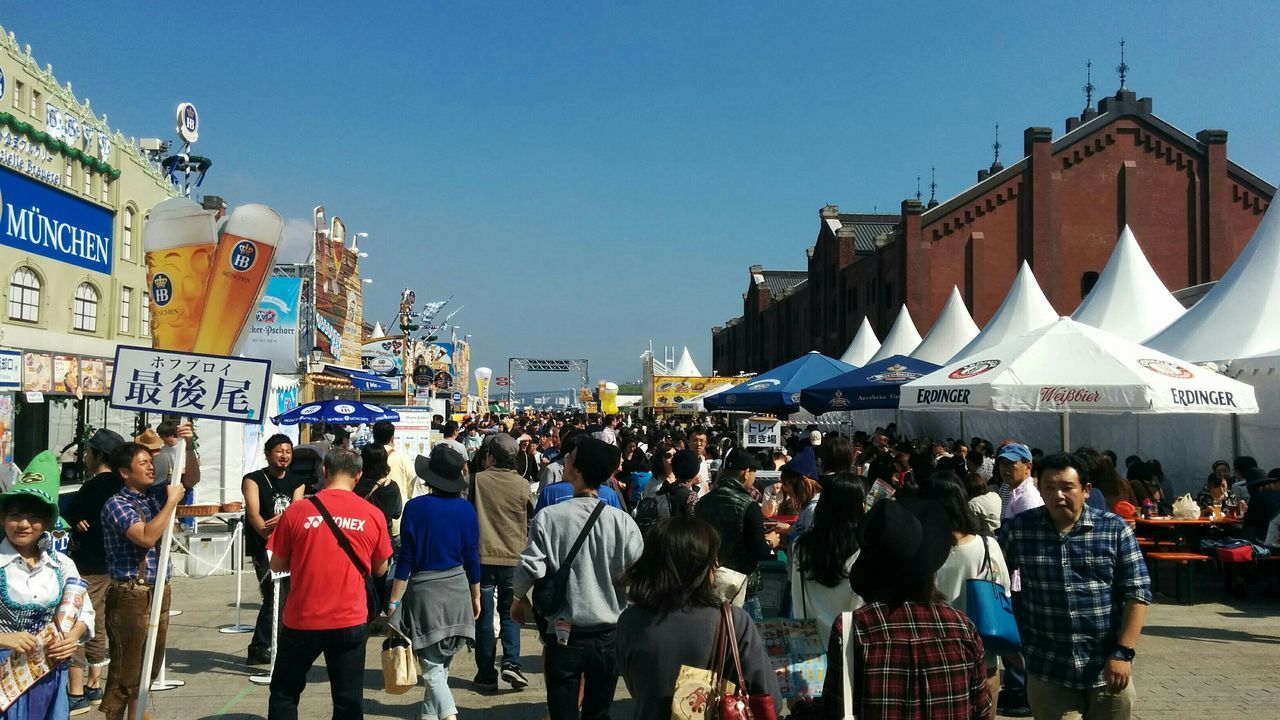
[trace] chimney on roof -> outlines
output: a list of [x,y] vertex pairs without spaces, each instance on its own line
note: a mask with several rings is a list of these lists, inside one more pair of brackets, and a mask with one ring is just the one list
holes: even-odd
[[763,265],[751,265],[749,268],[749,272],[753,274],[758,274],[763,272]]
[[991,174],[989,170],[985,168],[980,168],[977,172],[977,181],[982,182],[986,180]]
[[829,204],[820,209],[820,219],[838,219],[839,213],[839,205]]

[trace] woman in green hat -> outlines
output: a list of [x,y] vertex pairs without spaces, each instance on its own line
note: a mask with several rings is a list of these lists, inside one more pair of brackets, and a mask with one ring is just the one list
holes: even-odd
[[0,720],[50,720],[69,717],[70,709],[66,688],[67,678],[66,662],[73,656],[79,640],[93,623],[94,611],[86,593],[78,619],[67,633],[42,634],[53,619],[68,580],[81,578],[74,562],[51,546],[51,532],[57,519],[59,474],[56,456],[49,450],[35,457],[10,490],[0,496],[0,517],[3,521],[5,538],[0,544],[0,663],[12,652],[43,653],[51,670],[40,678],[0,714]]

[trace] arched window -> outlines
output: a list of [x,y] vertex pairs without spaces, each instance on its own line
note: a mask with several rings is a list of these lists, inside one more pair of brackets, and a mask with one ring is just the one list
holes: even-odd
[[41,285],[39,278],[29,267],[24,266],[17,269],[11,276],[9,290],[9,318],[33,323],[39,321],[39,312]]
[[1099,278],[1099,273],[1095,271],[1086,271],[1082,276],[1080,281],[1081,291],[1081,299],[1085,298],[1092,290],[1096,284]]
[[123,217],[123,226],[121,250],[121,259],[132,260],[133,256],[133,233],[134,211],[131,207],[126,207]]
[[73,306],[73,329],[88,332],[96,332],[97,328],[99,296],[95,288],[87,283],[81,283],[76,289]]

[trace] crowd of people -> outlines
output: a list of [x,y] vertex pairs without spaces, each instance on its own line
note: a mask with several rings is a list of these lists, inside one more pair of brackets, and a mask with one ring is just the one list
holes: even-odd
[[[295,719],[311,666],[324,655],[335,718],[362,718],[367,640],[375,631],[409,644],[426,680],[420,716],[445,720],[458,716],[448,677],[455,655],[473,649],[478,667],[471,686],[482,692],[529,687],[523,662],[539,653],[551,720],[608,717],[620,680],[633,698],[636,718],[669,718],[682,668],[724,666],[729,656],[712,657],[718,634],[730,625],[742,671],[733,681],[779,710],[785,706],[757,624],[765,619],[761,565],[785,556],[788,591],[770,599],[769,614],[811,621],[827,644],[825,685],[806,689],[788,708],[794,717],[995,718],[998,706],[1004,716],[1126,718],[1135,700],[1133,666],[1152,587],[1131,521],[1135,514],[1171,504],[1158,460],[1116,456],[1093,448],[1047,455],[1020,442],[904,440],[892,426],[850,435],[788,426],[779,448],[740,448],[733,428],[716,416],[698,425],[607,416],[529,413],[444,422],[430,456],[407,457],[395,447],[395,425],[381,421],[359,434],[326,426],[308,446],[276,434],[262,445],[264,467],[243,477],[246,544],[264,601],[245,656],[249,665],[273,663],[268,716]],[[200,479],[189,425],[163,423],[131,440],[101,429],[87,443],[86,481],[59,513],[56,456],[43,452],[0,500],[6,535],[0,546],[0,653],[31,651],[70,578],[81,578],[89,587],[80,620],[44,650],[57,667],[0,718],[56,718],[99,709],[118,719],[137,702],[150,607],[161,568],[159,543],[179,504]],[[1228,531],[1262,547],[1280,543],[1280,472],[1264,473],[1251,457],[1213,463],[1198,502],[1204,508],[1230,508],[1241,521]],[[990,580],[1009,600],[1021,641],[1016,650],[985,641],[972,618],[970,583]],[[65,554],[46,540],[60,520],[73,540]],[[168,628],[163,612],[152,668],[158,672]],[[535,624],[541,648],[521,647],[521,627]]]

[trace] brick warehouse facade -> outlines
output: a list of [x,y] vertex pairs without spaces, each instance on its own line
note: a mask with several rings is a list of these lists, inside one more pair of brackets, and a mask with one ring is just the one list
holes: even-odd
[[821,209],[818,239],[807,251],[807,270],[779,271],[751,266],[742,315],[712,330],[713,366],[716,373],[761,372],[813,349],[838,358],[865,316],[882,339],[905,301],[922,335],[932,326],[953,285],[959,288],[977,324],[984,325],[1000,305],[1022,260],[1030,263],[1049,300],[1061,315],[1073,312],[1105,265],[1123,226],[1129,224],[1159,277],[1173,290],[1220,278],[1250,238],[1275,193],[1276,188],[1226,158],[1227,131],[1205,129],[1192,137],[1153,114],[1151,100],[1124,89],[1066,122],[1066,134],[1054,141],[1050,128],[1032,127],[1024,132],[1024,157],[1006,168],[997,163],[979,172],[976,184],[943,203],[905,200],[896,215],[848,214],[831,205]]

